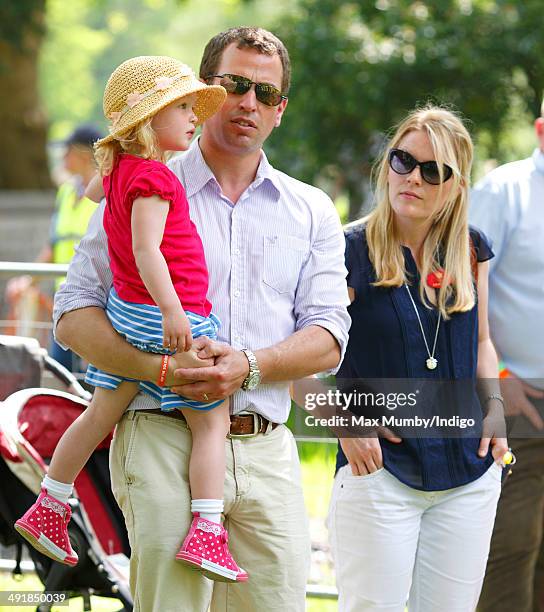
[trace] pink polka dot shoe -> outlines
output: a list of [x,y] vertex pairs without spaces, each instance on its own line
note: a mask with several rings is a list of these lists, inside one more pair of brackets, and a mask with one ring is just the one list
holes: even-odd
[[200,571],[207,577],[212,580],[224,582],[244,582],[248,580],[248,574],[238,566],[232,557],[228,547],[228,535],[225,529],[221,525],[200,517],[198,513],[193,513],[193,520],[189,532],[176,556],[176,559]]
[[42,489],[37,500],[23,516],[14,525],[15,529],[37,550],[43,554],[61,563],[72,566],[77,564],[78,558],[70,543],[67,527],[71,516],[71,510],[69,506],[48,495],[46,490]]

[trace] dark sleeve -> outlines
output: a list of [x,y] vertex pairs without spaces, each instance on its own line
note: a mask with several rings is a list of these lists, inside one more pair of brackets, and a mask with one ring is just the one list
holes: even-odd
[[179,190],[179,183],[174,175],[164,166],[164,170],[158,163],[152,167],[143,169],[132,177],[127,187],[126,196],[128,202],[132,202],[139,197],[146,197],[157,196],[164,200],[171,202],[174,200],[177,188]]
[[474,227],[470,227],[470,238],[476,254],[476,258],[479,264],[480,263],[490,260],[495,256],[492,250],[490,241],[489,240],[482,231]]
[[345,258],[345,264],[348,271],[347,278],[347,285],[357,291],[360,286],[361,280],[361,265],[360,250],[362,247],[362,237],[360,231],[348,230],[345,234],[346,243]]

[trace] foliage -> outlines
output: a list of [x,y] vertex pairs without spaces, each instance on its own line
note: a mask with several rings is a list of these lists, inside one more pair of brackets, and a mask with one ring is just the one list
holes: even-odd
[[[113,68],[129,56],[162,53],[177,56],[197,70],[204,44],[214,34],[232,25],[255,24],[272,29],[284,39],[292,55],[294,74],[289,106],[282,125],[266,146],[274,164],[299,178],[324,186],[334,198],[347,195],[351,217],[368,197],[368,174],[381,143],[383,130],[393,125],[414,105],[430,99],[455,105],[469,118],[480,158],[492,156],[500,162],[526,154],[535,144],[528,125],[538,110],[544,84],[544,42],[541,35],[542,10],[540,0],[296,0],[210,0],[204,5],[196,0],[7,0],[0,6],[0,75],[3,62],[14,73],[10,50],[32,46],[35,53],[41,42],[45,14],[46,36],[39,63],[39,90],[48,114],[50,140],[64,137],[78,122],[91,121],[105,128],[100,101],[104,85]],[[40,109],[29,55],[27,71],[19,79],[28,91],[6,99],[12,105],[0,112],[6,123],[32,99],[36,108],[25,110],[24,117],[39,117]],[[26,136],[20,144],[36,168],[38,156],[29,142],[41,147],[42,137]],[[17,126],[10,141],[16,142],[25,126]],[[23,171],[23,176],[37,176],[36,169]]]
[[499,147],[501,132],[512,123],[514,111],[537,115],[544,85],[544,42],[541,36],[541,1],[518,2],[507,0],[376,0],[300,0],[298,13],[278,25],[278,32],[288,46],[293,63],[294,86],[282,129],[273,140],[272,159],[312,183],[323,173],[348,192],[350,199],[350,217],[356,216],[365,196],[366,178],[382,140],[382,131],[396,123],[413,107],[428,100],[453,106],[470,119],[468,126],[475,135],[486,134],[490,147]]
[[38,33],[43,33],[43,15],[45,0],[3,0],[0,6],[0,41],[22,50],[25,48],[25,35],[29,30]]
[[211,36],[233,25],[257,23],[266,27],[284,11],[289,1],[281,0],[272,5],[264,0],[209,0],[204,8],[200,0],[73,0],[69,3],[62,0],[48,0],[47,9],[48,32],[40,63],[40,88],[50,119],[50,134],[53,139],[64,137],[78,122],[87,121],[106,127],[102,111],[102,94],[107,79],[116,66],[129,57],[140,55],[174,55],[197,70],[205,44]]
[[68,3],[62,0],[49,0],[47,10],[47,37],[42,50],[40,61],[40,89],[44,103],[47,109],[49,122],[55,126],[51,136],[55,138],[65,136],[74,124],[88,121],[95,111],[98,89],[94,73],[94,67],[98,57],[111,45],[111,36],[108,32],[92,27],[89,22],[93,14],[93,8],[87,0],[72,0]]

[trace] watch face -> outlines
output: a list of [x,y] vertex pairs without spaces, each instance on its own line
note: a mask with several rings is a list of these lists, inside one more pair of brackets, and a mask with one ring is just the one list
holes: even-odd
[[256,388],[259,383],[260,379],[259,375],[257,373],[253,373],[249,378],[247,382],[247,387],[246,385],[247,390],[251,390],[255,388]]

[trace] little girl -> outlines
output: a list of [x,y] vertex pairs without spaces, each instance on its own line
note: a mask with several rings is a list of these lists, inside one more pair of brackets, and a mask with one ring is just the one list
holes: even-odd
[[226,92],[222,87],[204,85],[185,64],[168,57],[144,56],[131,59],[120,65],[109,78],[104,95],[104,114],[111,120],[110,135],[96,143],[95,152],[106,198],[104,217],[113,281],[106,312],[115,329],[140,350],[163,353],[161,373],[156,384],[124,379],[89,366],[87,378],[96,388],[91,404],[63,435],[55,451],[37,501],[14,526],[41,553],[67,565],[76,565],[77,557],[70,544],[67,527],[72,512],[68,503],[76,477],[94,450],[120,419],[127,406],[140,389],[158,398],[164,411],[181,410],[192,433],[193,443],[189,467],[193,521],[176,559],[199,569],[211,579],[230,582],[247,581],[247,573],[238,567],[229,552],[227,535],[221,524],[225,462],[224,442],[230,426],[228,401],[200,402],[181,397],[164,388],[170,353],[190,350],[193,338],[203,335],[216,339],[219,322],[206,298],[208,278],[202,243],[191,220],[185,191],[175,175],[164,164],[166,151],[182,151],[188,148],[196,126],[215,113],[225,101]]

